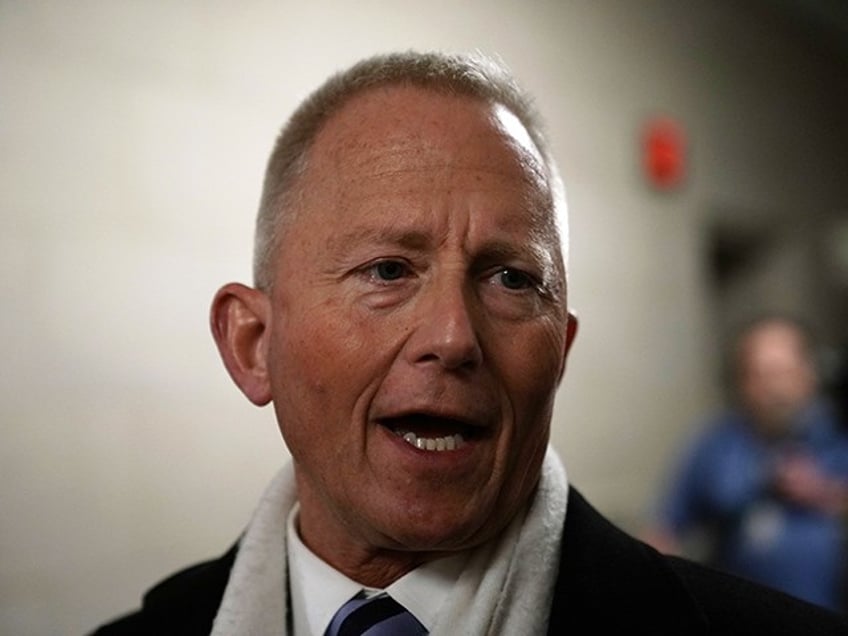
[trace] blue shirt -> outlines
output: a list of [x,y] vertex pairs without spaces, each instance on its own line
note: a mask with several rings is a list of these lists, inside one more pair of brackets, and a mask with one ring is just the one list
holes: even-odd
[[836,609],[844,609],[842,585],[848,553],[843,523],[838,516],[796,504],[780,497],[770,487],[773,462],[789,451],[805,453],[828,475],[848,481],[848,436],[825,405],[817,404],[808,409],[799,420],[790,439],[771,443],[758,436],[744,414],[734,411],[725,413],[711,421],[685,455],[661,510],[661,521],[679,537],[696,528],[709,528],[713,541],[712,560],[716,566],[815,603]]

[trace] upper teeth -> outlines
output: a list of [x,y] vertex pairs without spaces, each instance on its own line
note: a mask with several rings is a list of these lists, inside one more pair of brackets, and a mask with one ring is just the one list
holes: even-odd
[[460,448],[464,445],[465,441],[461,434],[456,434],[443,437],[432,438],[418,437],[414,432],[399,432],[399,435],[408,443],[421,450],[434,451],[439,451],[454,450]]

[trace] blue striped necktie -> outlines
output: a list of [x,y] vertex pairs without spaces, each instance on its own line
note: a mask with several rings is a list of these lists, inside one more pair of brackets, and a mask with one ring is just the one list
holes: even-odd
[[426,636],[429,632],[411,613],[384,592],[367,599],[362,591],[356,596],[346,603],[337,611],[325,633],[325,636]]

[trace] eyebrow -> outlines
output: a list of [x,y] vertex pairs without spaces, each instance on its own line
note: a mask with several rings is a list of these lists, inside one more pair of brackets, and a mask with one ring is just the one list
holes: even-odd
[[485,243],[479,253],[486,259],[510,260],[517,259],[526,259],[529,255],[534,260],[538,260],[538,250],[529,247],[530,243],[523,243],[524,247],[523,249],[508,241],[494,240]]
[[367,244],[392,245],[414,250],[424,250],[432,246],[434,239],[427,233],[415,230],[410,230],[388,226],[379,227],[363,227],[353,228],[335,237],[330,240],[331,245]]
[[[363,244],[395,247],[420,252],[424,252],[433,248],[436,241],[429,232],[389,225],[391,226],[363,226],[351,228],[340,235],[330,239],[330,247]],[[474,257],[475,261],[488,263],[517,260],[528,261],[537,267],[543,278],[548,280],[555,276],[554,271],[553,255],[541,244],[529,237],[528,241],[517,244],[512,241],[495,239],[488,241],[481,245]]]

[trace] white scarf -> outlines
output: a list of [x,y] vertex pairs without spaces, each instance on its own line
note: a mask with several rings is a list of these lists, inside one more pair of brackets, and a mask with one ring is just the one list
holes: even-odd
[[[431,632],[431,636],[473,636],[513,634],[545,634],[554,585],[558,572],[560,542],[565,515],[568,488],[566,473],[555,451],[549,446],[544,460],[538,489],[525,517],[518,516],[499,538],[474,550],[447,599],[439,611],[439,617]],[[288,635],[286,623],[287,606],[286,519],[296,500],[293,464],[287,463],[279,472],[266,489],[243,535],[224,595],[213,625],[212,636],[249,636]]]

